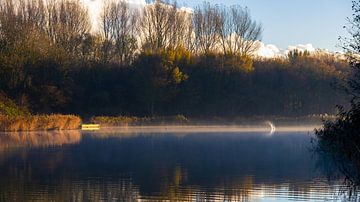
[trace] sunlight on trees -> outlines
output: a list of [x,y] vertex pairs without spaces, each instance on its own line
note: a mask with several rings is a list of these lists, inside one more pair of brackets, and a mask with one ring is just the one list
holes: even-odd
[[168,114],[203,115],[290,114],[326,113],[333,112],[333,103],[343,103],[346,96],[336,93],[330,84],[343,80],[348,74],[347,64],[333,55],[310,53],[296,51],[290,52],[288,57],[269,59],[255,57],[263,27],[252,19],[248,10],[237,5],[229,7],[207,3],[200,4],[193,12],[177,7],[176,2],[155,1],[138,10],[130,7],[125,1],[107,1],[102,10],[99,20],[100,29],[96,32],[91,31],[90,20],[87,9],[77,0],[52,0],[46,3],[42,0],[0,0],[0,90],[23,107],[29,107],[31,111],[42,113],[51,113],[56,112],[98,115],[125,114],[141,115]]

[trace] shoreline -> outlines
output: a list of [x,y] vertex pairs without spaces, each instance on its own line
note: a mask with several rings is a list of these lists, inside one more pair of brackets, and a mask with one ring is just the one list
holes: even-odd
[[[287,131],[296,128],[301,131],[308,131],[310,127],[313,129],[322,127],[322,120],[334,119],[334,116],[328,116],[314,115],[294,117],[274,116],[233,117],[228,117],[188,118],[182,115],[174,116],[135,117],[125,116],[119,116],[113,117],[109,116],[93,117],[87,122],[90,124],[98,124],[101,130],[121,129],[126,131],[139,129],[144,130],[160,129],[169,132],[183,130],[190,130],[194,129],[201,132],[210,132],[217,128],[224,128],[218,132],[236,131],[260,132],[272,130],[271,124],[275,126],[277,131]],[[11,116],[0,115],[0,132],[27,132],[50,131],[58,131],[81,130],[82,124],[86,125],[79,116],[71,115],[53,114],[49,115]]]
[[222,117],[186,117],[182,115],[177,115],[175,116],[163,116],[143,117],[121,116],[104,116],[92,117],[89,121],[90,124],[98,124],[102,127],[114,127],[137,126],[169,126],[167,125],[176,126],[200,126],[205,125],[210,126],[215,125],[232,126],[236,125],[249,126],[269,125],[269,123],[276,125],[296,126],[303,125],[322,125],[324,120],[333,120],[337,116],[329,115],[308,115],[295,117],[293,116],[252,116]]
[[105,133],[222,133],[233,133],[244,132],[255,133],[262,132],[270,134],[281,132],[314,132],[315,129],[321,127],[321,125],[310,125],[288,126],[283,126],[281,125],[273,129],[268,125],[251,125],[253,126],[245,125],[154,125],[150,126],[124,126],[102,127],[100,130],[86,131],[83,132],[98,133],[96,132]]

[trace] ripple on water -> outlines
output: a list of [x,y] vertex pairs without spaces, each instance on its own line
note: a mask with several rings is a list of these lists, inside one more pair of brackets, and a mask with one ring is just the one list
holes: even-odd
[[0,145],[4,146],[0,151],[0,201],[146,201],[326,201],[330,200],[335,201],[343,199],[340,194],[345,188],[340,180],[329,183],[324,172],[318,169],[318,163],[309,149],[311,147],[310,138],[307,132],[283,132],[268,136],[266,132],[228,132],[224,131],[216,133],[197,132],[171,133],[141,133],[131,134],[103,133],[82,134],[78,132],[69,134],[65,133],[58,133],[54,135],[37,133],[29,135],[15,134],[0,137]]

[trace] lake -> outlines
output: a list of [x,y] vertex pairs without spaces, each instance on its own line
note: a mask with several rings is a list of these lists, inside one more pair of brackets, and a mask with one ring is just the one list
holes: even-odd
[[344,188],[341,180],[328,180],[328,171],[332,170],[312,150],[312,132],[296,132],[284,131],[271,134],[259,131],[249,131],[243,132],[234,130],[226,131],[169,131],[143,130],[127,132],[113,130],[109,131],[89,132],[72,131],[68,132],[6,133],[0,134],[0,201],[7,201],[330,201],[340,201],[345,199],[341,192]]

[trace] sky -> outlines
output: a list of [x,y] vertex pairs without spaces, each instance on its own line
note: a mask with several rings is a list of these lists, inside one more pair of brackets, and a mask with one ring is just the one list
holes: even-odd
[[[338,37],[347,35],[347,31],[342,27],[347,24],[346,18],[351,16],[352,12],[351,7],[351,0],[207,0],[212,3],[228,5],[239,4],[250,9],[251,14],[254,19],[262,23],[264,30],[262,40],[265,44],[273,44],[282,49],[287,49],[288,45],[307,44],[311,44],[316,48],[328,49],[335,52],[342,49],[335,46],[339,44]],[[185,0],[179,0],[181,6],[194,7],[203,1]]]
[[[351,0],[206,0],[209,2],[215,4],[231,5],[238,4],[244,7],[248,7],[253,18],[262,24],[263,30],[262,41],[266,49],[263,51],[271,51],[275,48],[275,52],[290,49],[297,47],[308,49],[314,49],[318,48],[333,51],[340,51],[343,49],[339,45],[339,36],[347,36],[347,31],[342,27],[347,24],[346,18],[351,16],[352,12],[351,7]],[[194,8],[203,2],[202,0],[177,0],[179,6],[189,7]],[[98,9],[101,2],[106,0],[83,0],[94,10]],[[144,4],[146,0],[127,0],[134,4]]]

